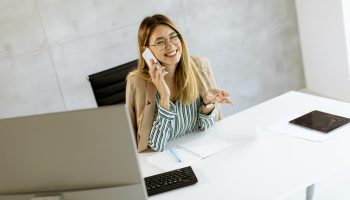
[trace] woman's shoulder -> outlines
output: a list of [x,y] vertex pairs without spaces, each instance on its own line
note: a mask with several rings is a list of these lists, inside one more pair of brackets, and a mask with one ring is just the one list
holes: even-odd
[[209,62],[208,58],[200,56],[191,55],[192,60],[197,63],[205,63]]
[[141,88],[146,87],[147,83],[147,80],[146,80],[140,76],[139,75],[129,74],[127,77],[127,84],[136,88]]
[[199,69],[203,71],[210,70],[211,66],[210,68],[209,60],[208,58],[199,56],[191,56],[192,59]]

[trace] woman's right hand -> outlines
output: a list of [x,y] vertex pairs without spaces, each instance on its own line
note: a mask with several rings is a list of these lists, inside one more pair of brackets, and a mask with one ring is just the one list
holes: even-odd
[[164,76],[169,73],[166,70],[165,72],[165,67],[161,66],[158,61],[156,64],[152,58],[151,60],[151,66],[149,70],[150,78],[151,76],[152,81],[159,93],[161,98],[160,101],[161,106],[167,109],[169,109],[170,105],[169,106],[170,94],[170,90],[164,79]]

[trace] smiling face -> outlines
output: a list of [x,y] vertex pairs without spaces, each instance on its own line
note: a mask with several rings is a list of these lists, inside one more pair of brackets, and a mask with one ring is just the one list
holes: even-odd
[[172,66],[176,66],[179,62],[181,57],[182,49],[181,41],[177,32],[170,27],[166,25],[159,25],[154,28],[154,29],[152,33],[149,38],[150,49],[161,64],[166,67]]

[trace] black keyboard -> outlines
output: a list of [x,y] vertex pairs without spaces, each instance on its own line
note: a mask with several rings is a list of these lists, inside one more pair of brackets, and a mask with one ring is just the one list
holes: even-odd
[[147,177],[144,178],[148,195],[149,196],[156,194],[183,187],[197,183],[198,181],[191,167],[190,166],[188,167],[182,168],[155,175]]

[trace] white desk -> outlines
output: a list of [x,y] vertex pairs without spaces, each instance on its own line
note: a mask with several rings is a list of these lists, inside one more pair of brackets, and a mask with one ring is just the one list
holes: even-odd
[[[248,200],[265,200],[282,199],[295,192],[305,188],[315,183],[319,180],[346,167],[350,166],[349,151],[350,153],[350,133],[337,135],[324,142],[313,142],[285,135],[270,133],[258,133],[256,139],[246,140],[236,140],[237,136],[255,132],[257,127],[265,127],[278,121],[296,112],[308,112],[315,109],[333,113],[350,118],[350,104],[296,92],[290,92],[226,118],[216,124],[208,130],[208,134],[215,134],[233,143],[233,147],[212,156],[194,163],[192,167],[197,176],[199,182],[195,185],[149,197],[153,200],[170,200],[174,199],[189,200],[197,199],[204,200],[214,199],[221,200],[229,199]],[[147,176],[161,172],[144,161],[145,157],[149,156],[149,153],[140,153],[143,176]]]

